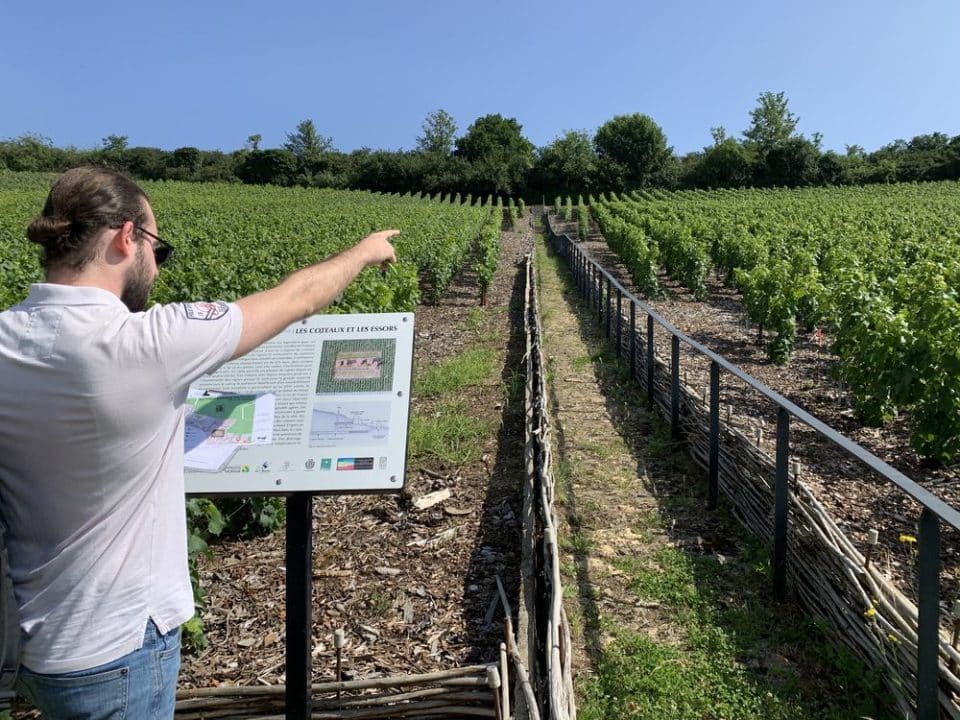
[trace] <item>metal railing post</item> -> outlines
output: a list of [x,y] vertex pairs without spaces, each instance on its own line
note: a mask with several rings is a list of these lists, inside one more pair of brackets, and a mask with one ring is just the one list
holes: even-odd
[[606,278],[606,289],[605,312],[606,316],[605,327],[605,337],[609,339],[611,336],[612,302],[612,280],[608,275]]
[[622,291],[618,286],[617,290],[616,303],[617,312],[616,325],[616,355],[618,359],[621,357],[622,351]]
[[921,513],[919,526],[918,591],[919,595],[918,606],[917,693],[917,720],[936,720],[940,717],[938,693],[939,619],[939,586],[940,558],[939,519],[929,508],[924,508]]
[[604,278],[602,273],[599,268],[600,267],[594,266],[597,267],[596,277],[597,299],[597,321],[598,325],[602,325],[604,307],[603,309],[604,294],[603,290],[604,286]]
[[654,339],[654,316],[647,314],[647,362],[646,373],[648,401],[648,408],[652,410],[654,408],[655,400],[654,370],[655,364]]
[[679,440],[681,435],[680,430],[680,391],[679,358],[680,342],[678,336],[672,334],[671,339],[671,435],[674,440]]
[[788,482],[790,413],[781,406],[778,410],[776,455],[776,471],[774,495],[774,556],[773,560],[774,596],[779,601],[785,600],[786,596],[787,533],[788,527]]
[[636,378],[636,303],[631,300],[630,305],[630,345],[630,374],[631,378]]
[[585,278],[583,252],[579,247],[576,251],[577,278],[578,286],[581,295],[584,295],[585,283]]
[[710,405],[709,409],[710,419],[709,465],[708,508],[713,509],[717,507],[719,491],[719,439],[720,417],[720,365],[715,361],[711,361],[710,372]]

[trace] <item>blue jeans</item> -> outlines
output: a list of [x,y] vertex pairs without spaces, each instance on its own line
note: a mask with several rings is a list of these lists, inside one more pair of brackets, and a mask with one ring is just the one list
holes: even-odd
[[43,712],[44,720],[170,720],[174,715],[176,685],[180,664],[180,627],[162,636],[151,619],[147,624],[143,647],[111,662],[87,670],[55,675],[39,674],[21,666],[18,681],[18,691]]

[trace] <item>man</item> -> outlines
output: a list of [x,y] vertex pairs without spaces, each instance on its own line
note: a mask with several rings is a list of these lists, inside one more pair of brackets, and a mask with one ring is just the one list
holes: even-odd
[[24,302],[0,314],[0,517],[5,527],[23,640],[19,688],[48,718],[172,718],[179,662],[179,626],[194,613],[187,564],[183,469],[184,402],[190,382],[259,346],[290,324],[314,314],[334,300],[364,267],[396,261],[390,241],[396,230],[373,233],[339,255],[291,274],[278,285],[235,302],[173,304],[145,309],[149,292],[172,248],[160,238],[148,197],[135,183],[118,173],[98,168],[77,168],[62,175],[53,187],[41,214],[28,228],[28,237],[42,246],[46,282],[32,285]]

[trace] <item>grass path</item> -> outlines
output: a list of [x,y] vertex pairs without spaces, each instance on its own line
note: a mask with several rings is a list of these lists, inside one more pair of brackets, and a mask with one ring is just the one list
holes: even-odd
[[538,242],[539,287],[555,445],[555,471],[561,505],[558,509],[567,612],[578,653],[574,661],[580,719],[645,718],[777,719],[889,717],[877,678],[845,651],[828,642],[820,628],[792,604],[778,605],[771,600],[769,550],[744,535],[724,512],[706,512],[704,477],[669,438],[669,429],[659,415],[646,412],[646,398],[628,378],[568,279],[564,265]]

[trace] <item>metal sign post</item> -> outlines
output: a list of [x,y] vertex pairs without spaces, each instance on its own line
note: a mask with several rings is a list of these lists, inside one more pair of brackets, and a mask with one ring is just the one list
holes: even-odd
[[285,694],[286,716],[287,720],[309,720],[312,710],[311,688],[312,666],[311,659],[312,643],[312,506],[313,495],[309,493],[295,493],[286,499],[286,686]]

